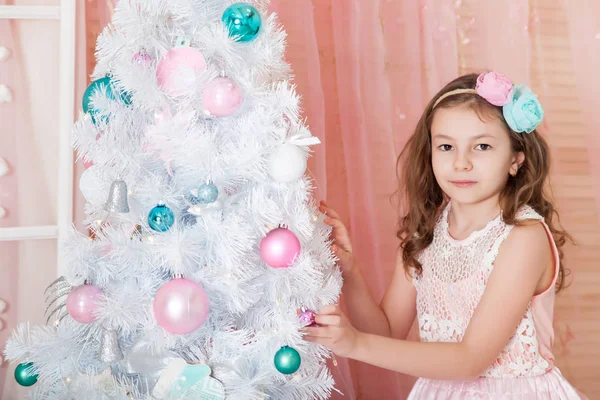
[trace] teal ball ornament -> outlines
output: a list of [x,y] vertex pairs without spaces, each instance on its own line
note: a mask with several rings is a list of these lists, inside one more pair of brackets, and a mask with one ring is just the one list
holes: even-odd
[[299,368],[301,364],[301,359],[300,355],[297,350],[293,348],[288,346],[284,346],[276,353],[274,359],[274,363],[276,368],[280,373],[288,375],[296,372]]
[[262,21],[261,16],[257,9],[246,3],[235,3],[228,7],[225,11],[222,17],[222,21],[228,29],[229,36],[240,42],[248,42],[254,40],[260,32]]
[[160,232],[164,232],[170,229],[174,223],[175,219],[174,215],[170,208],[163,204],[159,204],[151,210],[148,216],[148,222],[150,227],[154,230]]
[[91,116],[95,124],[96,120],[96,115],[102,111],[92,106],[92,98],[97,95],[98,92],[105,95],[108,99],[114,100],[118,99],[127,105],[131,105],[131,98],[128,93],[120,92],[113,86],[110,75],[94,81],[90,84],[84,93],[82,101],[82,105],[83,111]]
[[22,386],[27,387],[34,385],[38,379],[38,374],[33,372],[33,363],[29,362],[30,363],[22,363],[17,366],[14,373],[14,376],[17,383]]

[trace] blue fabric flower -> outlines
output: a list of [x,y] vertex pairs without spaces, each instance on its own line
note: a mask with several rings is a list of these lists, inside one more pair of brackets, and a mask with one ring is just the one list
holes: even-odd
[[512,98],[508,103],[503,106],[503,115],[508,125],[516,132],[522,132],[531,133],[542,122],[544,115],[544,111],[537,97],[526,84],[520,84],[514,86]]

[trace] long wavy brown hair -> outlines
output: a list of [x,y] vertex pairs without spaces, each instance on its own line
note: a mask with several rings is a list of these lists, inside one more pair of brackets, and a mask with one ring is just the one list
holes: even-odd
[[449,83],[431,100],[417,124],[415,131],[406,144],[398,159],[397,168],[399,182],[400,206],[401,215],[398,232],[405,270],[408,275],[413,270],[419,276],[422,272],[422,266],[418,260],[419,254],[432,243],[435,225],[448,199],[436,181],[431,162],[432,152],[431,127],[435,111],[440,108],[466,107],[475,111],[482,120],[497,118],[503,122],[510,137],[513,152],[524,152],[525,158],[515,177],[509,177],[507,184],[500,196],[503,221],[508,224],[520,225],[515,218],[518,210],[525,205],[529,205],[544,218],[557,245],[560,257],[559,272],[556,288],[557,292],[565,286],[565,277],[569,274],[563,264],[563,247],[567,240],[572,241],[571,236],[561,228],[558,215],[551,201],[549,194],[550,189],[547,180],[550,169],[550,152],[546,140],[535,130],[529,134],[515,132],[506,123],[502,114],[502,108],[493,105],[474,93],[462,93],[449,96],[444,99],[433,109],[435,103],[443,94],[456,89],[471,89],[475,87],[478,74],[469,74],[460,77]]

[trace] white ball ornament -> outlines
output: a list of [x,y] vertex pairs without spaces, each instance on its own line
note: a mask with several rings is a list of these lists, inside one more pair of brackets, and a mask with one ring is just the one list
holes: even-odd
[[93,165],[84,171],[81,176],[79,183],[79,187],[82,194],[86,201],[93,205],[104,204],[106,201],[107,196],[111,183],[111,182],[105,175],[100,167]]
[[276,181],[282,183],[288,183],[302,178],[307,168],[307,156],[306,152],[296,145],[290,144],[283,144],[277,148],[275,152],[269,161],[269,175]]

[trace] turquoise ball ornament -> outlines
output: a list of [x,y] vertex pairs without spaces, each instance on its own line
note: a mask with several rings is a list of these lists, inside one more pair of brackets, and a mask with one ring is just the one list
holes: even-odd
[[14,373],[14,376],[17,383],[22,386],[27,387],[34,385],[38,379],[38,374],[33,372],[33,363],[29,362],[30,363],[22,363],[17,366]]
[[129,105],[131,104],[131,98],[128,93],[120,92],[112,85],[111,78],[109,75],[94,81],[90,84],[84,93],[82,101],[82,107],[84,112],[90,114],[94,122],[96,122],[95,116],[102,110],[97,109],[92,106],[92,97],[94,97],[97,92],[104,93],[108,99],[115,100],[119,98],[124,104]]
[[148,216],[148,222],[150,227],[154,230],[160,232],[164,232],[170,229],[174,223],[175,220],[174,215],[170,208],[163,204],[159,204],[151,210]]
[[301,359],[300,355],[297,350],[288,346],[284,346],[276,353],[274,359],[274,363],[276,368],[280,373],[288,375],[296,372],[299,368],[301,364]]
[[260,14],[256,8],[246,3],[235,3],[227,8],[222,17],[222,21],[228,29],[229,36],[240,42],[248,42],[254,40],[260,32],[262,22]]
[[215,202],[218,198],[219,193],[218,189],[214,184],[210,183],[205,183],[207,184],[202,184],[198,190],[197,198],[200,203],[205,204],[209,204]]

